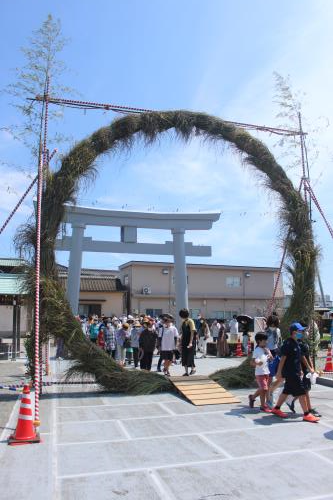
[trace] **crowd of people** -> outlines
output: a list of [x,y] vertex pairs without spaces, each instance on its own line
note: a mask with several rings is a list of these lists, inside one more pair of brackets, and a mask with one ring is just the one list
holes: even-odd
[[105,351],[122,366],[128,365],[145,370],[151,371],[153,356],[157,349],[159,356],[157,371],[163,372],[166,376],[170,376],[170,366],[179,362],[184,366],[184,376],[192,375],[197,372],[194,362],[197,344],[197,333],[195,325],[187,309],[182,309],[179,313],[181,320],[181,329],[180,333],[175,325],[175,319],[169,314],[162,315],[158,318],[142,315],[134,316],[130,315],[118,317],[114,316],[98,318],[95,314],[86,318],[78,316],[84,336]]
[[[230,355],[230,350],[228,340],[232,342],[235,335],[238,340],[238,323],[235,315],[229,323],[223,319],[219,320],[215,319],[210,323],[199,315],[197,319],[191,320],[188,309],[184,309],[179,312],[181,323],[180,333],[175,325],[175,319],[169,314],[163,314],[157,318],[144,315],[112,316],[108,317],[104,316],[100,318],[96,315],[92,315],[87,318],[83,316],[77,316],[78,321],[80,321],[84,335],[92,342],[105,351],[122,366],[131,365],[135,368],[139,367],[146,370],[151,370],[153,354],[157,351],[159,358],[156,371],[161,372],[163,363],[163,372],[169,377],[171,364],[181,363],[185,368],[184,376],[196,374],[195,357],[205,358],[207,354],[207,345],[210,341],[216,344],[216,356],[221,357],[226,357]],[[244,343],[244,354],[247,354],[248,345]],[[57,357],[61,357],[58,352]]]
[[[183,376],[189,376],[196,373],[195,359],[200,351],[202,357],[206,357],[208,341],[216,343],[217,357],[230,356],[230,343],[240,342],[241,333],[244,354],[249,355],[248,347],[249,337],[249,324],[242,322],[241,325],[235,315],[230,321],[216,319],[210,323],[200,315],[196,320],[191,319],[189,309],[183,309],[179,312],[180,322],[180,332],[176,327],[174,318],[169,314],[163,314],[157,318],[144,315],[136,315],[103,317],[91,316],[89,318],[77,317],[81,324],[83,334],[92,342],[105,351],[121,366],[127,365],[149,371],[151,371],[154,352],[159,355],[157,370],[169,378],[171,364],[181,363],[184,368]],[[294,322],[290,327],[288,337],[283,343],[278,315],[274,313],[266,319],[265,329],[255,335],[255,346],[251,358],[251,363],[255,370],[255,376],[258,388],[254,393],[249,395],[249,406],[253,408],[258,397],[261,411],[274,414],[284,419],[288,416],[280,408],[285,402],[291,411],[295,413],[295,404],[298,399],[303,411],[303,420],[309,422],[318,422],[321,416],[312,406],[310,396],[311,382],[315,382],[316,373],[312,364],[307,339],[309,332],[305,322]],[[274,404],[274,391],[284,386],[276,402]]]

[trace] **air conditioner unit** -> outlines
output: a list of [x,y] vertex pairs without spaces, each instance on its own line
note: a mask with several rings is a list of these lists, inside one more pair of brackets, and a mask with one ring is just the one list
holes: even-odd
[[145,295],[150,295],[151,293],[151,287],[147,286],[145,286],[144,288],[143,286],[142,293]]

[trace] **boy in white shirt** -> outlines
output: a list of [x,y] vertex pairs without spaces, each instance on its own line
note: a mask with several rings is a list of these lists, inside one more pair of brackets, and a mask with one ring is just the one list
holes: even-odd
[[255,393],[248,396],[249,400],[249,406],[253,408],[256,397],[260,396],[261,410],[267,413],[271,413],[271,409],[267,406],[267,399],[269,384],[270,371],[268,366],[268,362],[272,357],[270,350],[266,347],[267,341],[267,335],[263,332],[256,333],[255,340],[257,345],[253,352],[253,358],[251,363],[255,368],[255,375],[258,387],[257,391]]
[[173,325],[170,317],[166,317],[162,327],[159,331],[159,338],[161,359],[164,360],[164,373],[166,376],[170,376],[169,368],[172,362],[174,353],[176,346],[179,334],[177,328]]

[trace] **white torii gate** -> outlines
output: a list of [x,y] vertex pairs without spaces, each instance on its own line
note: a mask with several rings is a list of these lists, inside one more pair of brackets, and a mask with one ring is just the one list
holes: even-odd
[[[212,228],[213,223],[219,220],[220,212],[210,213],[159,213],[151,212],[119,211],[79,206],[66,205],[63,222],[72,224],[72,235],[56,240],[56,251],[70,251],[68,273],[67,294],[73,313],[77,315],[78,309],[82,260],[83,251],[94,252],[162,255],[174,255],[176,304],[177,311],[188,306],[188,292],[186,262],[186,256],[196,256],[204,257],[211,256],[211,246],[195,246],[191,243],[185,243],[185,230],[207,230]],[[100,241],[94,240],[90,237],[84,237],[84,231],[88,225],[97,226],[112,226],[121,228],[121,242]],[[137,243],[137,228],[146,228],[170,230],[174,241],[167,241],[161,244]]]

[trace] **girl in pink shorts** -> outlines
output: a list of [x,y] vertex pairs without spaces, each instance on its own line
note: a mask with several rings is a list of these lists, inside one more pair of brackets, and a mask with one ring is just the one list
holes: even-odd
[[266,347],[267,341],[267,335],[263,332],[256,333],[255,340],[257,345],[253,352],[251,365],[255,367],[255,376],[258,387],[257,391],[255,393],[248,396],[249,400],[249,405],[252,409],[254,407],[254,403],[257,397],[260,396],[260,409],[267,413],[271,413],[271,409],[267,406],[267,400],[269,385],[270,372],[268,362],[272,357],[270,350]]

